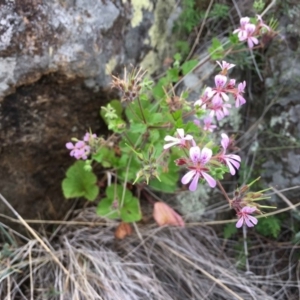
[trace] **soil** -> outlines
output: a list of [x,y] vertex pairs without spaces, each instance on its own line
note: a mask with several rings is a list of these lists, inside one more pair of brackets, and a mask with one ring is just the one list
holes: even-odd
[[[99,135],[106,134],[106,128],[99,115],[99,110],[101,106],[106,104],[112,97],[111,91],[94,91],[85,87],[82,79],[70,80],[54,73],[43,77],[37,82],[31,85],[19,87],[14,94],[7,96],[0,104],[0,192],[13,206],[23,218],[28,219],[46,218],[61,219],[73,202],[64,200],[61,189],[61,182],[64,177],[66,169],[75,161],[69,156],[69,152],[64,145],[73,137],[82,138],[85,132],[90,128]],[[0,214],[12,215],[10,211],[0,202]],[[0,221],[7,222],[1,218]]]

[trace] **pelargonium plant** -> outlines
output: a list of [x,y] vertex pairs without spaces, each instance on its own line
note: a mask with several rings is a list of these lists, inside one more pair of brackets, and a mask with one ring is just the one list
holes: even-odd
[[[196,191],[200,184],[206,184],[212,189],[216,188],[220,189],[231,208],[235,210],[238,220],[235,227],[247,226],[252,228],[259,221],[252,214],[261,214],[261,206],[256,201],[264,199],[263,192],[247,192],[252,183],[241,187],[234,192],[233,198],[229,197],[222,185],[221,181],[227,172],[233,176],[240,170],[242,159],[236,152],[234,138],[229,136],[218,127],[218,121],[230,116],[232,110],[238,109],[246,103],[245,93],[247,85],[245,80],[238,82],[229,74],[235,65],[224,60],[216,61],[221,71],[214,76],[214,85],[206,87],[201,95],[193,102],[187,100],[188,93],[184,92],[179,96],[174,92],[173,85],[179,81],[180,74],[187,75],[199,62],[193,59],[180,65],[180,56],[176,55],[173,67],[168,70],[166,75],[155,84],[146,77],[146,73],[139,69],[134,69],[130,72],[125,71],[124,78],[112,76],[112,88],[119,90],[122,100],[113,100],[106,106],[101,108],[100,114],[107,124],[111,134],[108,138],[98,137],[95,133],[87,132],[82,140],[74,139],[65,146],[77,161],[68,171],[62,185],[65,198],[84,197],[92,201],[99,197],[100,186],[105,187],[105,197],[101,197],[97,210],[98,215],[111,219],[118,219],[126,223],[139,221],[142,217],[139,199],[136,195],[144,195],[147,200],[154,190],[170,193],[187,188],[192,192]],[[258,15],[256,24],[252,24],[247,16],[241,19],[239,28],[234,31],[241,43],[247,41],[249,48],[253,48],[262,34],[271,30]],[[150,200],[154,207],[153,216],[159,225],[184,225],[182,218],[168,205]],[[95,164],[100,164],[103,171],[97,174],[93,172]],[[124,224],[120,228],[128,228]]]

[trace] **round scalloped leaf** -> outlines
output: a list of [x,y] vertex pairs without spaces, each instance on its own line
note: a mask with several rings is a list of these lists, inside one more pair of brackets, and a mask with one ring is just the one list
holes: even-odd
[[66,177],[62,183],[62,188],[65,198],[72,198],[83,197],[91,201],[95,200],[99,192],[99,187],[96,185],[97,181],[97,176],[92,172],[84,170],[85,165],[85,161],[77,161],[68,169],[66,173]]

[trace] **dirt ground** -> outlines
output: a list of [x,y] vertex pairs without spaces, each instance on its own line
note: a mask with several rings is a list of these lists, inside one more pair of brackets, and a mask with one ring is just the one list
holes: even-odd
[[[64,144],[74,137],[80,138],[90,128],[99,135],[105,133],[106,129],[99,116],[99,110],[110,98],[109,91],[94,91],[85,87],[81,79],[71,80],[55,75],[47,75],[34,84],[18,88],[15,93],[6,97],[2,102],[0,108],[0,149],[1,153],[0,166],[0,191],[3,195],[23,217],[31,219],[42,218],[60,219],[73,202],[63,199],[61,189],[61,183],[67,168],[74,162]],[[6,208],[0,204],[0,214],[10,214]]]

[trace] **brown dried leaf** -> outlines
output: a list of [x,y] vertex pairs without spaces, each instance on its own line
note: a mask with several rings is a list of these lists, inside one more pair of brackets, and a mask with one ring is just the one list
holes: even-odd
[[117,228],[116,229],[115,234],[115,238],[119,239],[123,239],[127,236],[131,235],[132,233],[132,228],[130,224],[128,223],[121,222]]
[[168,225],[185,227],[185,224],[181,216],[174,211],[171,207],[166,204],[162,202],[156,202],[154,205],[153,216],[158,225],[161,226]]

